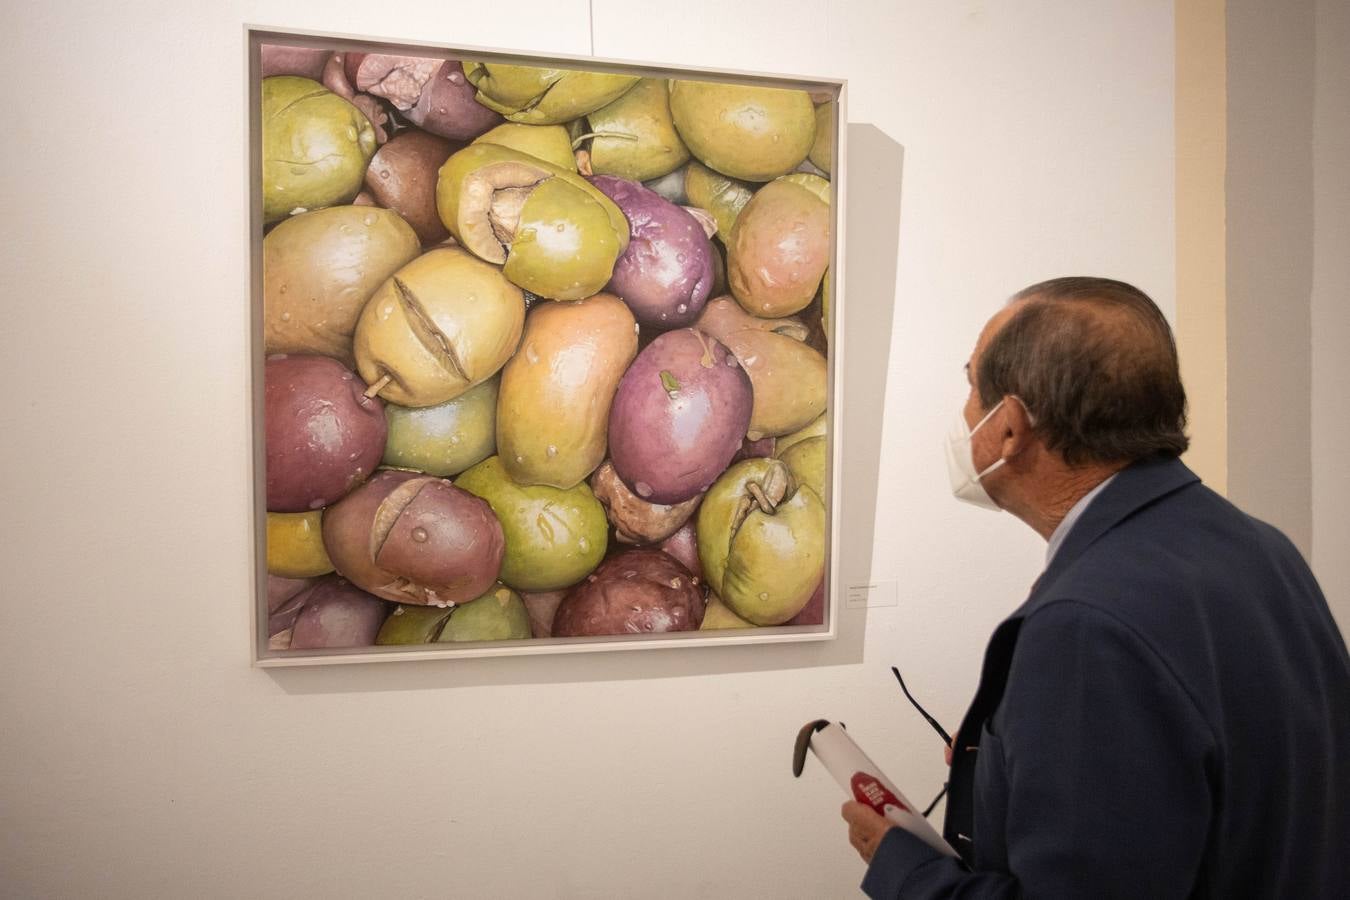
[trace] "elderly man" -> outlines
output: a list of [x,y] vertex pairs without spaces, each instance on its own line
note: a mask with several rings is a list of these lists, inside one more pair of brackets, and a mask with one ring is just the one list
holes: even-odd
[[949,451],[957,497],[1014,514],[1049,541],[1047,566],[1024,603],[995,632],[988,646],[978,692],[953,742],[945,834],[962,859],[947,858],[856,802],[842,808],[853,845],[870,865],[862,887],[873,898],[983,897],[1124,898],[1219,897],[1350,898],[1350,659],[1326,603],[1301,555],[1278,530],[1245,514],[1206,487],[1176,458],[1186,449],[1184,397],[1171,330],[1152,300],[1131,286],[1101,278],[1065,278],[1034,285],[1015,296],[984,328],[967,368],[971,389]]

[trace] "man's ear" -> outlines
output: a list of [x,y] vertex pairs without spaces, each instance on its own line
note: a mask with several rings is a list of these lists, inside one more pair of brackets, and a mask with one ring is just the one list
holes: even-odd
[[1015,395],[1007,395],[1003,408],[1001,442],[1002,457],[1010,461],[1025,453],[1035,440],[1033,420],[1024,402]]

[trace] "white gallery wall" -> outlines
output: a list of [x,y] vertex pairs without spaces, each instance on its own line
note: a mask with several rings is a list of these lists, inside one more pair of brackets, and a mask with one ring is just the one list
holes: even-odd
[[900,697],[887,667],[898,663],[930,710],[953,730],[974,689],[983,642],[1038,574],[1044,544],[1011,518],[960,507],[949,497],[940,441],[965,392],[961,367],[981,324],[1014,289],[1049,276],[1087,272],[1132,280],[1174,311],[1172,3],[774,0],[657,4],[593,0],[597,55],[849,78],[850,190],[842,514],[847,582],[898,581],[898,606],[841,612],[841,638],[825,645],[720,648],[263,671],[249,667],[251,523],[244,24],[581,54],[591,50],[586,0],[518,0],[513,4],[254,2],[7,3],[0,14],[11,112],[0,184],[0,287],[6,302],[0,349],[9,412],[0,439],[0,558],[0,894],[28,897],[852,897],[863,871],[838,818],[839,791],[818,768],[794,783],[788,768],[795,729],[816,716],[841,720],[916,801],[936,793],[945,773],[938,739]]

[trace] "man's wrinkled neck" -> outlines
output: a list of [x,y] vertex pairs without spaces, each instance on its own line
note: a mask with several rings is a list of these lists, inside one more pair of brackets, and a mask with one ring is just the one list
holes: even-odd
[[1061,463],[1039,474],[1027,492],[1024,508],[1014,513],[1043,538],[1048,541],[1076,504],[1103,482],[1123,468],[1126,464],[1091,464],[1080,466],[1071,466]]

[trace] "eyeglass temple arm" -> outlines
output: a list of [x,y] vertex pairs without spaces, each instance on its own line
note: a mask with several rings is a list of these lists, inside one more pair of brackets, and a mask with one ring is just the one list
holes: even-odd
[[933,716],[931,716],[913,696],[908,689],[897,666],[892,666],[891,670],[895,676],[905,696],[914,707],[935,730],[947,745],[952,745],[952,738]]

